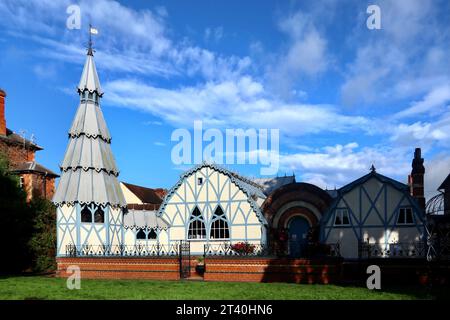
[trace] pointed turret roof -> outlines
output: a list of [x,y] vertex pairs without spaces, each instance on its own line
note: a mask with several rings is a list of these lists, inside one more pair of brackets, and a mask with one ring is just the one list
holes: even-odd
[[98,75],[96,69],[93,54],[93,49],[89,48],[84,67],[80,81],[78,87],[78,92],[82,92],[87,89],[91,93],[95,91],[102,97],[103,91],[102,93]]
[[111,148],[111,137],[100,107],[100,99],[102,95],[100,84],[93,57],[93,50],[89,48],[80,82],[77,90],[80,96],[80,103],[71,127],[69,131],[69,143],[61,166],[61,177],[53,199],[56,206],[65,204],[72,205],[76,203],[84,204],[93,203],[104,206],[109,205],[116,207],[126,207],[126,202],[117,178],[119,174]]

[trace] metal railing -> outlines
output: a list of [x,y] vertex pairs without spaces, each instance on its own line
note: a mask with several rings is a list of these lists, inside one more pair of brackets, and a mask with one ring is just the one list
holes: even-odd
[[204,245],[204,255],[207,256],[267,256],[272,253],[269,246],[261,244],[247,244],[247,246],[240,249],[234,244],[228,243],[215,243],[213,244],[209,243]]
[[104,256],[177,256],[179,253],[179,243],[169,245],[155,244],[147,245],[143,244],[131,245],[83,245],[78,247],[72,244],[66,245],[66,256],[72,257],[81,256],[95,256],[99,257]]
[[382,243],[378,243],[360,242],[358,250],[360,258],[425,258],[427,255],[427,245],[423,242],[417,241],[415,242],[405,242],[387,243],[389,244]]
[[222,243],[209,243],[204,245],[204,256],[267,256],[290,257],[302,257],[306,258],[321,257],[340,257],[340,243],[326,244],[310,244],[291,241],[282,246],[278,244],[274,245],[258,244],[250,244],[246,247],[240,246],[228,242]]

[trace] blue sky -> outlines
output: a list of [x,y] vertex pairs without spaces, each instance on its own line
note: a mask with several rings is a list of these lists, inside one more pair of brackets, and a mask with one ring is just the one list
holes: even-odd
[[[95,60],[105,95],[101,106],[113,138],[112,147],[121,173],[120,180],[151,187],[172,187],[184,167],[175,166],[171,160],[171,133],[177,128],[192,128],[194,120],[203,120],[205,126],[222,129],[231,128],[280,129],[280,175],[295,173],[297,180],[311,182],[323,187],[339,187],[366,173],[373,162],[378,171],[405,183],[415,147],[422,147],[425,159],[427,195],[431,195],[450,170],[450,29],[450,5],[448,1],[329,1],[122,1],[100,0],[96,1],[2,0],[0,4],[0,85],[7,93],[6,108],[7,126],[17,132],[24,130],[27,138],[34,134],[37,143],[46,148],[37,155],[37,161],[56,171],[65,151],[68,130],[78,105],[76,87],[83,67],[89,19],[100,30],[95,39]],[[81,7],[81,30],[66,29],[67,7],[73,3]],[[366,27],[367,7],[372,3],[381,8],[381,30],[370,30]],[[258,176],[260,167],[253,165],[237,165],[230,168],[250,176]]]

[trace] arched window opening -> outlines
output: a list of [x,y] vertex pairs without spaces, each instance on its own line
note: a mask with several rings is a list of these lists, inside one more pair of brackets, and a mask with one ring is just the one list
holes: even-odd
[[205,239],[206,237],[206,230],[205,226],[204,219],[200,211],[196,206],[192,213],[189,222],[188,239]]
[[88,205],[84,205],[82,206],[81,215],[81,222],[86,223],[91,223],[92,221],[92,214],[91,210],[90,210]]
[[148,239],[157,239],[157,234],[155,230],[153,229],[152,228],[148,234]]
[[104,210],[99,206],[97,206],[97,207],[94,214],[94,222],[97,223],[104,223]]
[[136,235],[136,238],[140,240],[145,240],[146,238],[146,234],[144,230],[143,229],[139,229],[139,230]]
[[214,213],[211,221],[212,221],[210,233],[210,239],[228,239],[229,237],[229,229],[227,220],[225,214],[220,206],[218,206]]

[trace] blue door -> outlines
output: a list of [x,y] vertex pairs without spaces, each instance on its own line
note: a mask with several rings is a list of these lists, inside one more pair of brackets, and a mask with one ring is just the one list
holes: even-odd
[[300,216],[296,216],[291,219],[288,224],[289,236],[289,255],[292,257],[301,257],[304,250],[305,250],[307,243],[307,236],[309,228],[309,222],[305,218]]

